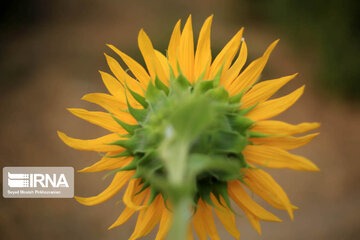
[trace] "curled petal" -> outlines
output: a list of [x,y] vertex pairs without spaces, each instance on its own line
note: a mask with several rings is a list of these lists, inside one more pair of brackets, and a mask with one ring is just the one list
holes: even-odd
[[253,227],[259,234],[260,236],[261,234],[261,227],[260,222],[258,217],[248,210],[247,209],[243,209],[243,210],[249,221]]
[[161,209],[163,209],[161,214],[161,218],[159,228],[159,230],[156,236],[156,239],[154,240],[165,240],[166,237],[170,229],[172,222],[172,213],[165,207],[164,203],[161,202],[160,204],[162,203]]
[[247,185],[249,189],[262,198],[270,204],[276,208],[280,209],[284,209],[288,211],[289,216],[293,219],[293,209],[296,209],[296,207],[292,206],[286,194],[279,184],[267,173],[260,169],[248,169],[245,176],[244,180]]
[[134,240],[146,235],[159,223],[161,216],[162,215],[158,212],[164,210],[159,207],[161,206],[160,202],[164,200],[162,198],[159,194],[150,206],[145,209],[141,210],[136,224],[135,229],[129,240]]
[[63,133],[59,131],[58,130],[58,135],[63,142],[67,145],[75,149],[85,151],[105,152],[118,151],[123,151],[123,148],[119,146],[113,145],[108,145],[111,143],[116,141],[120,139],[120,137],[116,134],[110,134],[99,138],[88,140],[84,140],[80,139],[72,138]]
[[101,193],[96,196],[91,197],[87,198],[79,197],[75,197],[76,200],[80,203],[84,205],[91,206],[99,204],[104,202],[111,198],[116,194],[117,194],[133,175],[134,175],[135,171],[127,171],[125,172],[118,172],[113,179],[113,180],[109,186]]
[[150,79],[150,77],[144,68],[137,62],[126,54],[119,50],[117,48],[112,45],[108,45],[110,44],[106,45],[109,47],[118,54],[129,68],[130,70],[139,81],[141,85],[145,90]]
[[[133,209],[134,208],[125,207],[125,208],[121,214],[118,218],[108,229],[111,229],[121,225],[127,221],[137,210]],[[139,205],[143,202],[148,192],[148,190],[146,190],[141,193],[137,194],[136,194],[132,196],[132,201],[135,203],[133,204]]]
[[234,180],[236,181],[229,182],[228,185],[229,196],[231,197],[240,208],[245,209],[250,212],[258,218],[265,221],[270,221],[281,222],[281,220],[277,217],[263,208],[251,199],[250,197],[245,191],[238,180]]
[[206,235],[209,234],[210,239],[215,240],[220,240],[216,228],[213,218],[212,212],[210,207],[200,199],[198,203],[196,211],[192,221],[195,231],[199,237],[200,240],[207,240]]
[[215,205],[214,210],[217,216],[220,220],[225,228],[234,238],[239,239],[240,239],[240,234],[236,226],[234,213],[227,207],[225,202],[223,198],[220,196],[220,202],[215,198],[213,194],[210,195],[211,199],[214,204]]
[[133,196],[141,189],[140,186],[140,180],[138,179],[132,179],[129,183],[128,187],[127,188],[123,197],[123,201],[127,206],[128,207],[137,211],[143,209],[147,207],[144,205],[140,205],[135,202],[134,203]]
[[132,157],[127,158],[121,157],[123,158],[109,158],[106,156],[104,156],[101,160],[90,166],[82,169],[77,172],[98,172],[108,170],[112,170],[121,168],[127,165],[131,162],[132,158]]
[[[128,87],[132,90],[140,95],[144,96],[143,90],[139,82],[127,74],[117,61],[113,58],[105,54],[106,59],[109,66],[111,70],[117,79],[120,81],[123,86],[127,86]],[[124,95],[125,93],[124,89],[121,94]]]

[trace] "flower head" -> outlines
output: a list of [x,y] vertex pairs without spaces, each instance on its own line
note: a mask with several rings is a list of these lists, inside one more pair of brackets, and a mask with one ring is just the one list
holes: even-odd
[[156,239],[164,239],[172,225],[172,235],[174,239],[184,239],[188,228],[188,239],[192,238],[191,225],[201,240],[208,236],[212,239],[219,239],[213,219],[213,211],[231,235],[238,239],[240,235],[235,225],[235,219],[231,204],[231,199],[241,208],[254,228],[260,233],[260,221],[282,221],[254,201],[246,192],[246,188],[262,198],[276,208],[286,210],[292,219],[295,206],[291,204],[286,193],[263,168],[287,168],[295,170],[318,171],[317,167],[304,157],[292,154],[286,151],[305,145],[318,134],[311,134],[299,137],[294,136],[320,127],[318,123],[303,123],[295,125],[269,119],[283,112],[296,102],[303,92],[304,86],[285,96],[269,100],[272,95],[293,78],[297,74],[256,83],[272,51],[278,42],[272,43],[261,57],[253,61],[242,72],[247,56],[247,46],[242,37],[243,29],[238,32],[212,61],[210,42],[211,16],[206,20],[201,29],[195,52],[193,39],[192,22],[190,15],[181,33],[179,20],[174,28],[167,51],[167,56],[154,49],[149,37],[141,29],[138,38],[138,43],[146,65],[146,69],[130,57],[112,45],[108,45],[124,62],[129,69],[129,73],[112,57],[105,55],[112,74],[100,72],[102,79],[110,94],[98,93],[86,94],[83,99],[104,107],[105,112],[97,112],[80,109],[69,109],[74,115],[113,132],[105,136],[90,140],[82,140],[71,138],[59,131],[59,137],[68,145],[79,150],[105,152],[104,158],[79,172],[95,172],[111,170],[108,174],[114,177],[109,187],[97,196],[86,198],[76,197],[77,201],[85,205],[99,204],[111,198],[127,185],[123,200],[126,207],[110,229],[123,224],[136,212],[140,212],[134,232],[130,239],[137,239],[149,233],[156,225],[161,224]]

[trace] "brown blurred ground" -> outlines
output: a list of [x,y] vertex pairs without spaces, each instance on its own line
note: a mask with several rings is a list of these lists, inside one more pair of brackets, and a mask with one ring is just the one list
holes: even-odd
[[[106,1],[81,1],[77,4],[57,3],[50,7],[49,12],[41,22],[12,31],[8,30],[1,54],[1,84],[0,109],[1,113],[0,152],[1,166],[73,166],[78,170],[98,160],[100,156],[95,153],[81,152],[68,148],[56,137],[56,131],[61,130],[72,136],[86,139],[99,136],[106,132],[73,116],[64,109],[70,107],[83,107],[89,109],[97,109],[94,105],[81,101],[80,97],[89,92],[105,92],[97,69],[108,71],[102,53],[106,52],[116,57],[104,44],[110,42],[140,60],[136,42],[138,30],[143,27],[159,50],[164,51],[172,29],[178,18],[186,18],[189,12],[193,14],[196,37],[203,20],[211,13],[215,13],[212,38],[215,49],[220,49],[241,26],[246,26],[245,34],[252,59],[260,55],[270,42],[280,37],[282,41],[272,56],[262,79],[300,72],[299,77],[283,89],[279,94],[285,94],[306,82],[307,89],[300,102],[278,118],[293,123],[299,123],[303,121],[322,121],[321,135],[310,144],[295,151],[313,160],[321,169],[320,173],[295,172],[287,170],[271,170],[272,174],[284,188],[295,205],[300,207],[292,223],[284,212],[273,211],[285,221],[281,224],[262,222],[263,236],[259,237],[244,217],[238,217],[238,224],[243,239],[360,239],[360,213],[359,155],[360,113],[359,104],[339,101],[322,92],[314,91],[313,82],[318,60],[316,50],[311,48],[300,55],[289,43],[286,35],[279,35],[277,28],[269,28],[265,23],[253,21],[234,22],[231,2],[217,3],[213,1],[158,1]],[[134,227],[135,218],[123,226],[110,231],[105,230],[119,215],[123,206],[115,203],[120,199],[121,193],[117,197],[99,206],[89,207],[82,206],[72,199],[1,199],[0,210],[0,237],[4,239],[128,239]],[[109,179],[101,181],[102,174],[80,174],[76,173],[75,195],[86,196],[95,195],[108,185]],[[218,230],[224,239],[232,239],[218,223]],[[143,239],[154,239],[154,233]],[[245,4],[242,12],[246,12]]]

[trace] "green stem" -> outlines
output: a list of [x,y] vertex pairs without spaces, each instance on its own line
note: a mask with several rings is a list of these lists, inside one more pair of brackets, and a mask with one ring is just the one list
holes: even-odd
[[168,176],[171,192],[169,195],[171,202],[174,208],[173,211],[173,215],[172,224],[168,239],[171,240],[185,240],[188,229],[188,223],[190,219],[193,196],[193,194],[189,185],[189,179],[186,178],[187,172],[187,164],[190,142],[182,138],[175,138],[171,136],[161,146],[162,157],[168,172]]
[[174,212],[172,225],[168,238],[168,240],[185,240],[186,238],[187,233],[188,229],[188,223],[191,216],[191,207],[192,199],[186,196],[182,197],[184,198],[178,199],[177,198],[177,202],[174,207]]

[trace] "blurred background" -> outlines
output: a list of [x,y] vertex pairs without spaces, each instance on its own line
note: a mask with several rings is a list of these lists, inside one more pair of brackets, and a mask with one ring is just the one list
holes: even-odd
[[[270,170],[271,174],[283,186],[293,203],[301,208],[296,212],[294,221],[289,220],[285,212],[272,211],[284,220],[282,224],[262,222],[263,236],[259,236],[244,217],[238,216],[237,223],[243,239],[275,239],[279,240],[296,239],[360,239],[360,177],[359,173],[360,163],[360,107],[360,87],[358,5],[357,1],[345,0],[294,1],[276,0],[263,1],[257,0],[177,0],[169,1],[161,0],[103,1],[97,0],[51,1],[40,0],[35,1],[15,0],[2,4],[0,11],[0,121],[2,128],[0,132],[0,166],[73,166],[77,170],[89,165],[100,159],[100,154],[72,150],[59,140],[55,131],[61,130],[73,137],[84,138],[95,138],[107,132],[71,115],[65,108],[70,107],[82,107],[95,110],[95,106],[80,100],[85,93],[106,91],[96,70],[108,71],[103,54],[105,52],[119,59],[105,44],[111,43],[143,63],[137,45],[137,35],[140,28],[144,28],[156,48],[165,53],[173,26],[180,17],[184,23],[189,14],[193,15],[195,40],[204,19],[213,13],[212,44],[215,55],[240,27],[244,26],[249,52],[249,61],[259,57],[271,42],[280,37],[280,43],[273,53],[261,78],[265,80],[299,72],[299,76],[280,91],[279,95],[285,94],[306,83],[307,88],[301,100],[277,118],[294,124],[306,121],[318,121],[322,123],[321,134],[312,143],[293,152],[308,157],[322,169],[319,173],[296,172],[288,170]],[[2,239],[127,239],[134,229],[136,216],[124,225],[110,231],[106,231],[122,211],[124,205],[116,203],[121,199],[120,194],[115,198],[99,206],[89,207],[80,205],[73,199],[1,199],[0,210],[0,235]],[[92,196],[103,190],[109,183],[110,179],[102,180],[103,173],[95,174],[75,173],[75,195]],[[218,231],[223,239],[232,239],[218,223]],[[156,231],[142,239],[154,239]]]

